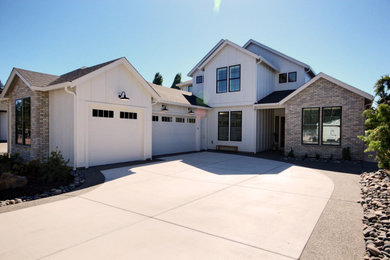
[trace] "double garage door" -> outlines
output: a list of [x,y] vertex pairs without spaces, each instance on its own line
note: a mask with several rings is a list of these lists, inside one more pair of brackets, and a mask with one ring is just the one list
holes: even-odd
[[121,162],[124,162],[144,159],[144,115],[142,110],[125,108],[97,107],[93,107],[89,109],[88,128],[88,161],[90,166]]
[[162,155],[176,153],[195,151],[196,149],[196,125],[195,118],[185,117],[178,116],[178,117],[173,116],[169,116],[153,115],[152,130],[152,153],[154,156],[158,155]]

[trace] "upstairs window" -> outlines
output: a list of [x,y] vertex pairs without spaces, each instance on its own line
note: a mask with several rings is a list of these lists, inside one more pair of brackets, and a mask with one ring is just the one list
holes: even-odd
[[279,74],[279,83],[286,83],[287,81],[287,73],[283,73]]
[[322,144],[327,145],[335,145],[337,146],[341,144],[341,107],[324,107],[322,110]]
[[218,68],[217,71],[216,80],[217,78],[217,87],[216,92],[219,93],[226,93],[227,91],[227,67],[222,67],[224,68]]
[[297,80],[297,72],[289,72],[288,75],[288,82],[296,82]]
[[240,91],[240,65],[236,65],[234,66],[230,66],[229,69],[229,91],[231,92]]
[[197,76],[196,79],[196,84],[200,84],[203,83],[203,76]]
[[15,101],[15,129],[16,139],[15,144],[31,145],[31,99],[29,98],[25,98],[23,99],[19,99]]
[[303,108],[302,111],[302,144],[309,144],[318,145],[319,143],[319,126],[320,108]]

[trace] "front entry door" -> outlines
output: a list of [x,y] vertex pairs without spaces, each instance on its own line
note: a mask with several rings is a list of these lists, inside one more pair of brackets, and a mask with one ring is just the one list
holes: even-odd
[[280,132],[280,148],[284,148],[285,144],[285,117],[281,117]]

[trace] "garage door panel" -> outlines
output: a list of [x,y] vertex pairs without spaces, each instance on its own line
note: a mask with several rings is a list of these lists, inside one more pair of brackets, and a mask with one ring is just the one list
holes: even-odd
[[[98,117],[92,117],[92,111],[90,114],[88,125],[88,153],[89,165],[98,165],[121,162],[137,160],[143,159],[144,135],[143,131],[144,125],[144,119],[143,112],[126,109],[117,109],[103,108],[105,109],[114,111],[114,118]],[[120,111],[125,111],[137,113],[137,119],[120,118]]]
[[192,123],[188,123],[186,119],[186,123],[166,122],[153,122],[153,132],[152,143],[153,155],[159,155],[176,153],[185,152],[196,151],[196,124]]

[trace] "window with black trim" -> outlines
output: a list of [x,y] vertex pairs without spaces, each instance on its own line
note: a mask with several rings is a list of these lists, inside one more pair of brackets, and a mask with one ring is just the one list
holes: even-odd
[[128,112],[122,111],[120,113],[120,118],[123,119],[137,119],[137,113],[132,112]]
[[320,108],[316,107],[318,108],[303,108],[302,111],[302,144],[311,144],[315,145],[319,144],[319,126]]
[[179,123],[185,123],[185,119],[181,117],[176,117],[176,122]]
[[240,91],[240,65],[229,66],[229,91],[231,92]]
[[279,76],[279,83],[286,83],[287,81],[287,73],[280,73]]
[[335,107],[323,107],[322,110],[322,144],[325,145],[334,145],[338,146],[341,145],[341,122],[342,108],[339,106]]
[[203,76],[197,76],[196,79],[196,84],[204,83],[203,82]]
[[230,141],[241,141],[242,137],[242,111],[234,111],[230,112]]
[[297,72],[289,72],[288,75],[288,82],[296,82],[297,80]]
[[219,93],[226,93],[227,91],[227,67],[223,67],[221,68],[217,68],[216,73],[217,73],[216,78],[217,80],[216,85],[216,92]]
[[159,121],[159,117],[154,115],[152,117],[152,121],[156,121],[155,122]]
[[164,122],[172,122],[172,117],[162,116],[161,121]]
[[31,100],[28,96],[28,98],[19,99],[15,101],[15,133],[16,137],[15,144],[31,145]]
[[218,140],[223,141],[228,141],[229,137],[229,112],[218,112]]
[[114,111],[110,110],[103,110],[97,109],[93,109],[92,112],[92,116],[95,117],[96,117],[113,118],[114,116]]
[[196,123],[196,119],[194,118],[187,118],[187,123]]

